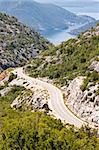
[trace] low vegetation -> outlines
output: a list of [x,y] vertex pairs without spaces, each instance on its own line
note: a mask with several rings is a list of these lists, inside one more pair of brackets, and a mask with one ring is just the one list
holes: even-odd
[[[97,34],[97,30],[98,26],[94,29],[90,31],[79,36],[79,38],[69,40],[54,48],[54,47],[48,50],[50,44],[41,37],[40,38],[39,34],[28,28],[22,24],[19,23],[14,17],[10,17],[4,14],[0,14],[0,25],[4,27],[0,32],[0,43],[2,43],[1,47],[4,55],[0,54],[0,70],[6,69],[10,66],[25,65],[23,64],[30,60],[30,52],[32,57],[34,56],[34,50],[37,55],[42,48],[42,50],[46,49],[46,51],[42,52],[39,56],[32,60],[26,69],[29,74],[34,77],[48,77],[51,79],[55,80],[55,82],[62,86],[67,84],[69,80],[71,80],[75,77],[80,75],[87,76],[82,87],[82,91],[86,89],[88,85],[88,82],[92,82],[94,84],[99,83],[99,74],[95,71],[90,71],[88,67],[89,67],[92,59],[99,55],[99,37]],[[55,119],[45,114],[47,113],[35,112],[33,113],[28,111],[28,110],[24,112],[22,109],[14,110],[10,107],[11,103],[25,90],[23,87],[18,86],[14,86],[4,97],[0,97],[0,150],[61,150],[99,150],[99,140],[97,137],[97,131],[89,128],[90,127],[82,127],[81,129],[77,129],[73,126],[67,124],[63,125],[60,120]],[[11,74],[8,82],[4,85],[7,86],[9,81],[10,82],[17,77],[15,75]],[[5,28],[6,22],[8,25],[8,29]],[[5,32],[7,36],[5,38],[4,34]],[[96,92],[99,94],[99,91]],[[1,87],[1,89],[5,87]]]
[[96,132],[94,129],[93,132],[90,128],[86,127],[82,127],[81,129],[76,129],[72,126],[68,125],[63,125],[60,120],[57,120],[52,118],[44,113],[36,112],[35,113],[19,111],[20,110],[14,111],[16,110],[11,109],[10,104],[24,89],[21,87],[14,86],[12,90],[5,96],[4,97],[0,97],[0,150],[20,150],[20,149],[24,150],[28,149],[29,150],[45,150],[43,149],[52,150],[54,149],[57,150],[98,150],[99,148],[99,142],[97,138],[96,137]]
[[9,102],[9,103],[13,102],[14,99],[20,94],[21,94],[21,92],[25,89],[23,87],[17,86],[16,85],[14,86],[13,87],[8,93],[8,94],[2,97],[0,97],[0,102]]
[[88,88],[88,84],[91,83],[94,85],[97,84],[99,84],[99,73],[95,71],[91,72],[90,74],[90,72],[88,73],[86,79],[84,81],[83,85],[81,87],[82,91],[84,91]]
[[73,79],[73,78],[81,75],[85,76],[87,75],[89,70],[88,68],[91,62],[91,58],[92,59],[97,56],[99,56],[99,37],[97,33],[98,31],[98,25],[96,28],[89,31],[79,36],[79,38],[73,39],[68,40],[70,41],[65,42],[58,46],[42,53],[40,56],[40,57],[35,58],[31,63],[31,67],[26,70],[30,73],[31,76],[49,77],[51,79],[56,79],[59,84],[62,85],[66,85],[67,81]]
[[13,80],[17,78],[17,75],[16,75],[12,73],[9,75],[9,76],[7,81],[4,81],[4,85],[0,85],[0,90],[2,90],[7,87],[8,87],[8,84]]

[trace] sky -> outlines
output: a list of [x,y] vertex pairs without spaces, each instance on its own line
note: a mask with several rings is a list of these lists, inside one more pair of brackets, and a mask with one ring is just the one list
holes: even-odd
[[[68,2],[99,2],[99,0],[34,0],[35,1],[43,3],[54,3],[57,2],[55,3],[59,2],[57,3]],[[17,1],[15,0],[7,0],[10,1]],[[19,1],[26,1],[24,0],[16,0]],[[8,1],[6,0],[0,0],[1,1]],[[28,0],[26,0],[28,1],[30,1]],[[30,0],[31,1],[33,0]]]
[[[73,1],[77,2],[78,1],[78,2],[81,1],[85,2],[84,1],[86,2],[86,0],[35,0],[35,1],[42,2],[47,2],[45,3],[49,2],[58,1],[56,2],[61,2],[64,1],[62,2],[70,1],[68,2]],[[99,2],[99,0],[87,0],[88,3],[88,1],[91,2]]]
[[[85,1],[89,2],[87,1],[92,2],[99,2],[99,0],[35,0],[33,1],[43,2],[47,2],[45,3],[49,2],[53,2],[54,1],[59,2],[63,2],[70,1],[68,2],[73,1],[78,2],[76,1],[80,2],[79,1],[85,2],[83,1],[87,2]],[[0,0],[1,1],[8,1],[6,0]],[[12,0],[10,1],[14,1],[16,0]],[[20,1],[21,0],[19,0],[19,1]],[[28,0],[28,1],[29,1],[30,0]]]

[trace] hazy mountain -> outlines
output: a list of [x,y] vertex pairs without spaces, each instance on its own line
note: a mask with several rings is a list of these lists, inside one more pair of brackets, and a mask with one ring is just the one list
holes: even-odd
[[87,4],[92,5],[96,3],[99,3],[99,0],[86,0],[88,1],[84,0],[52,0],[54,1],[50,0],[34,0],[41,3],[51,3],[56,4],[60,6],[63,6],[64,8],[64,5],[71,6],[78,6],[76,5],[81,6],[81,5],[84,6]]
[[15,16],[21,21],[27,25],[28,25],[35,28],[37,30],[44,34],[45,33],[50,32],[48,31],[62,30],[67,28],[71,25],[78,24],[82,24],[87,22],[88,23],[90,19],[75,15],[75,14],[68,11],[58,6],[51,4],[43,4],[35,2],[30,0],[31,1],[23,1],[25,0],[19,1],[15,1],[15,0],[12,2],[11,0],[7,1],[5,0],[0,2],[0,11],[5,12],[11,15]]
[[81,33],[82,32],[84,32],[96,26],[99,21],[99,20],[93,22],[83,25],[85,26],[80,27],[77,29],[72,30],[71,29],[70,34],[75,35],[77,35]]

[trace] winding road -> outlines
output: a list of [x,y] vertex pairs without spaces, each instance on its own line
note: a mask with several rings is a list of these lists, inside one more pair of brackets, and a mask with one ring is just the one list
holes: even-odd
[[14,73],[17,73],[17,75],[19,78],[23,78],[30,83],[37,84],[37,85],[42,87],[48,91],[50,95],[50,101],[49,99],[48,104],[51,111],[52,109],[52,113],[57,119],[61,119],[60,120],[73,125],[76,127],[80,128],[84,123],[83,121],[78,118],[74,115],[73,114],[69,109],[65,106],[62,92],[61,91],[61,90],[49,83],[42,81],[41,80],[30,77],[24,73],[23,68],[18,68],[14,70]]

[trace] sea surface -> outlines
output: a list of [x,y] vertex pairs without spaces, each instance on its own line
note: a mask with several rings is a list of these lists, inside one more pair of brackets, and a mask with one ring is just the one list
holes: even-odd
[[[66,7],[66,6],[62,8],[66,8],[65,9],[70,11],[78,15],[87,15],[92,17],[98,20],[99,20],[99,3],[96,4],[92,6],[93,5],[88,5],[81,7],[83,6],[72,6],[72,7],[70,6]],[[69,33],[70,30],[75,29],[78,27],[76,26],[74,27],[72,27],[66,30],[59,31],[54,33],[55,34],[50,34],[47,36],[46,37],[49,41],[56,45],[59,45],[61,42],[69,40],[71,38],[72,38],[76,37],[70,34]]]
[[63,42],[75,37],[75,36],[72,35],[67,32],[67,30],[63,30],[63,31],[58,32],[53,35],[51,35],[48,37],[47,38],[49,41],[55,45],[58,45],[62,43]]
[[59,45],[59,44],[72,38],[76,38],[74,37],[76,36],[69,34],[70,31],[77,28],[77,26],[73,27],[75,26],[71,27],[70,28],[65,30],[59,31],[54,32],[54,35],[53,33],[48,35],[47,37],[46,35],[46,37],[49,41],[55,45]]

